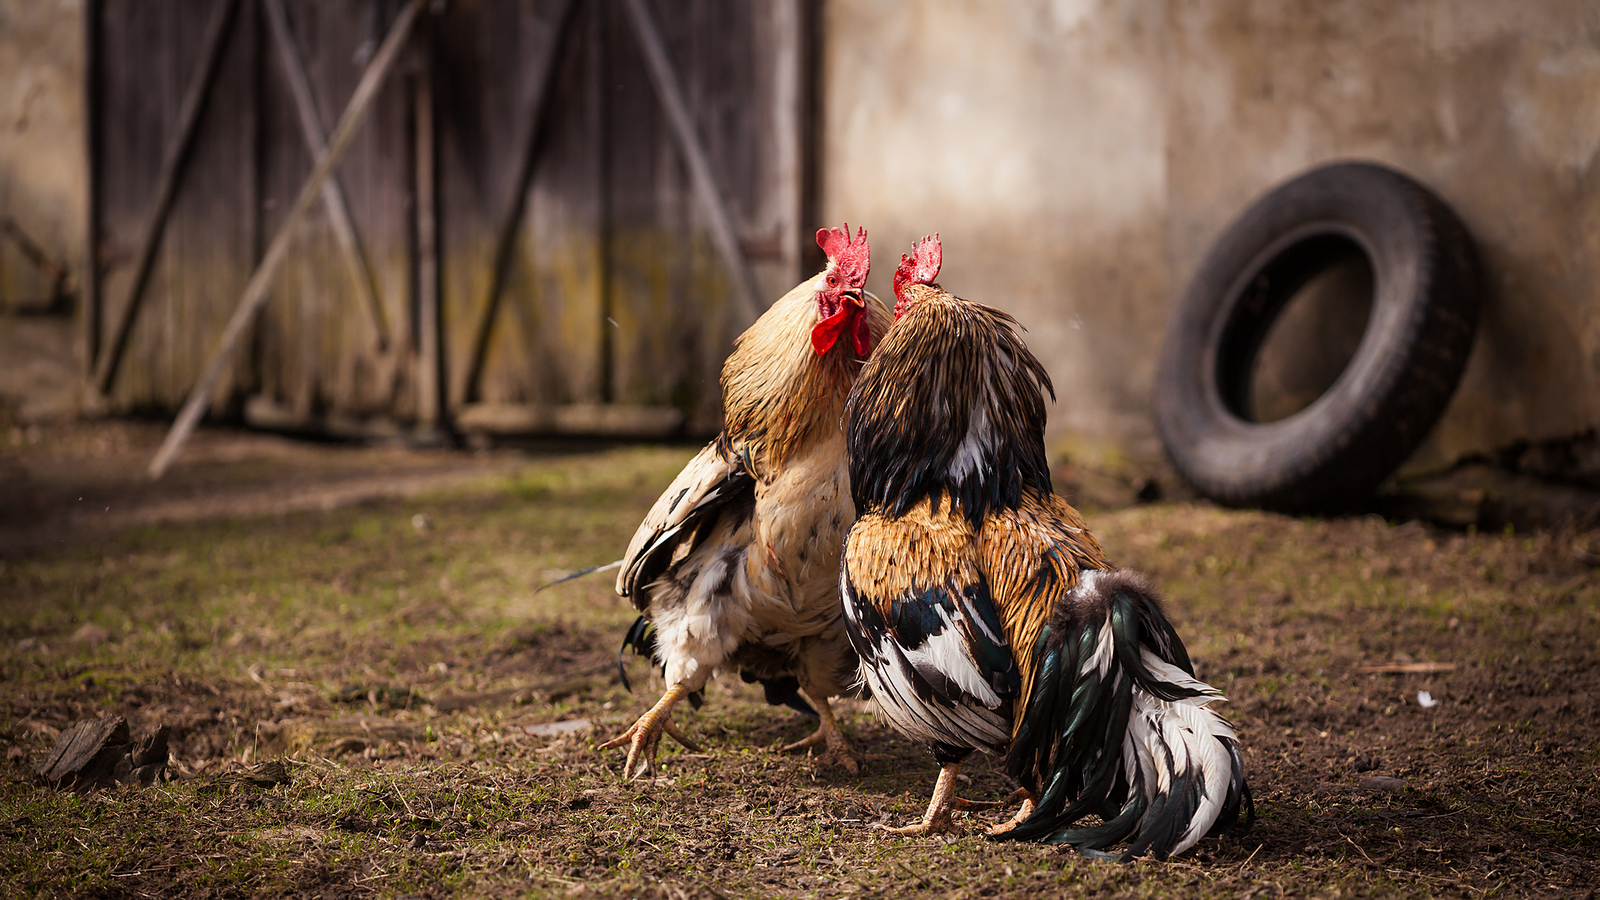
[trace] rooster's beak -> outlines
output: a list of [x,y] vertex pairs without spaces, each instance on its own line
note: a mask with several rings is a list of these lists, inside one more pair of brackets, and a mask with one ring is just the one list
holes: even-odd
[[859,308],[864,308],[865,304],[861,291],[847,290],[842,293],[843,298],[847,299]]

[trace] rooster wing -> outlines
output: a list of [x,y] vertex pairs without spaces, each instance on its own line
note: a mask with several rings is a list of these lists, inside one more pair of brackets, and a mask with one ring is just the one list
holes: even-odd
[[937,508],[927,500],[895,520],[875,512],[858,520],[846,543],[841,580],[845,618],[852,645],[863,661],[863,677],[884,712],[901,732],[932,745],[939,761],[958,760],[975,747],[1002,750],[1010,739],[1010,705],[1020,692],[1019,675],[986,580],[977,565],[977,547],[971,525],[948,501]]
[[738,454],[729,452],[724,438],[707,445],[690,461],[651,508],[631,540],[618,575],[616,590],[642,611],[650,607],[650,594],[646,587],[679,566],[705,542],[724,518],[749,519],[755,503],[755,481]]

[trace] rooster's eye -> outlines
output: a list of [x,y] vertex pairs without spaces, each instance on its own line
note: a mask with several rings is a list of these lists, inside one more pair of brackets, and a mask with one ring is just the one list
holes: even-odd
[[838,283],[837,277],[832,275],[828,276],[827,281],[830,286],[836,286]]

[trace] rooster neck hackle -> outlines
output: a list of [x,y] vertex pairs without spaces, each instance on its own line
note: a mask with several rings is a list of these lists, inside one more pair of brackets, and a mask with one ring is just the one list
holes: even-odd
[[846,408],[852,487],[858,510],[878,509],[893,518],[906,514],[916,503],[949,494],[975,525],[992,509],[1015,509],[1022,503],[1024,489],[1047,495],[1051,490],[1044,445],[1045,393],[1055,397],[1048,374],[1019,337],[1020,325],[1004,311],[953,296],[935,285],[910,284],[903,287],[902,299],[911,301],[864,368]]
[[[725,439],[730,451],[735,447],[758,480],[769,481],[796,451],[829,430],[837,429],[842,419],[845,399],[862,365],[850,340],[837,341],[824,355],[815,353],[807,333],[820,320],[816,299],[820,275],[791,290],[736,339],[736,346],[724,365],[721,378],[724,412]],[[889,313],[879,301],[868,298],[864,310],[875,344],[889,327]]]

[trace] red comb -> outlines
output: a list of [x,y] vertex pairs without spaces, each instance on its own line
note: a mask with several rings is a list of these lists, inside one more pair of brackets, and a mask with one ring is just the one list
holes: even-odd
[[817,242],[836,266],[835,272],[844,282],[857,289],[864,287],[870,268],[870,250],[864,228],[859,228],[853,240],[846,222],[843,228],[822,228],[816,234]]
[[912,255],[902,255],[901,262],[894,275],[893,285],[897,295],[901,287],[908,284],[932,284],[942,265],[942,249],[938,232],[914,242]]

